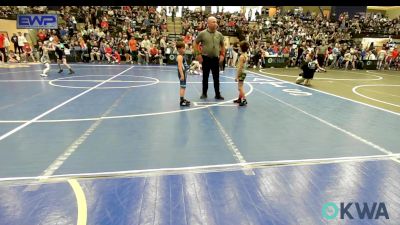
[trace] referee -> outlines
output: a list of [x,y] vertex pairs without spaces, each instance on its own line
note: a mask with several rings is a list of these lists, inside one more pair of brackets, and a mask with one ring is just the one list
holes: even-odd
[[215,95],[215,99],[220,100],[224,100],[220,93],[219,70],[219,64],[223,62],[225,53],[224,42],[224,38],[222,34],[216,30],[218,26],[216,18],[211,16],[207,19],[208,28],[199,33],[195,40],[193,48],[198,61],[202,64],[203,73],[202,86],[202,92],[201,99],[207,99],[208,81],[210,70],[212,71],[214,85]]

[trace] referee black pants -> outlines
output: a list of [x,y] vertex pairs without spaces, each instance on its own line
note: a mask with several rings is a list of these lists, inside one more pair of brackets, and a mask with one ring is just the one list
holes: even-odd
[[203,60],[202,67],[203,71],[202,88],[202,93],[203,95],[207,95],[208,87],[208,81],[210,70],[211,70],[213,77],[214,88],[215,92],[215,96],[218,97],[220,96],[220,91],[219,72],[219,58],[217,57],[209,57],[204,55],[202,56]]

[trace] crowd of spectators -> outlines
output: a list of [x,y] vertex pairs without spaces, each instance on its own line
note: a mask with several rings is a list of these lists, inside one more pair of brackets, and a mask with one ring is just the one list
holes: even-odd
[[[333,18],[328,19],[320,13],[307,13],[291,11],[277,13],[274,17],[258,18],[256,26],[260,29],[253,28],[245,34],[247,40],[251,43],[252,51],[252,62],[254,66],[265,64],[265,58],[270,56],[283,55],[289,57],[288,66],[299,65],[307,53],[312,51],[317,55],[320,66],[330,66],[336,68],[350,68],[348,64],[352,65],[352,69],[363,68],[364,60],[373,58],[380,52],[385,52],[385,68],[397,68],[398,56],[396,46],[389,42],[377,48],[371,43],[367,46],[362,47],[361,42],[353,42],[353,36],[362,32],[377,33],[385,32],[385,34],[394,35],[398,35],[400,26],[399,18],[391,20],[378,15],[369,15],[368,17],[357,15],[351,18],[345,13],[338,16],[338,21]],[[380,27],[372,31],[370,28],[378,25],[379,23]]]
[[[106,52],[107,46],[112,49],[113,58],[117,58],[119,54],[123,60],[133,61],[144,63],[149,63],[149,60],[161,59],[160,53],[165,51],[168,46],[166,42],[167,30],[167,17],[165,11],[157,12],[155,6],[127,6],[121,7],[79,6],[61,6],[55,11],[51,11],[46,8],[37,7],[26,7],[22,9],[21,13],[33,13],[38,8],[44,12],[56,12],[59,16],[59,28],[54,30],[41,29],[37,31],[37,43],[32,43],[34,49],[38,52],[43,43],[51,39],[52,35],[57,35],[64,44],[70,56],[76,61],[94,61],[94,55],[98,59],[97,55],[100,54],[100,61],[108,60]],[[3,7],[3,14],[8,15],[8,10],[14,10],[14,7]],[[21,58],[23,52],[18,51],[18,54]]]
[[[208,16],[216,16],[220,32],[228,36],[237,36],[239,41],[246,40],[250,43],[249,53],[251,66],[262,67],[266,65],[266,58],[274,56],[286,56],[287,60],[287,66],[298,66],[307,52],[313,51],[318,58],[321,66],[329,66],[337,68],[361,68],[364,60],[374,58],[378,59],[385,50],[385,60],[387,67],[394,65],[398,59],[396,46],[390,44],[377,48],[373,46],[362,47],[360,42],[353,42],[354,35],[369,33],[396,35],[400,35],[400,18],[390,19],[380,15],[357,15],[351,18],[346,14],[339,15],[337,21],[333,15],[329,20],[320,13],[303,12],[298,10],[278,11],[273,17],[269,17],[265,11],[255,13],[255,17],[251,18],[251,12],[229,12],[220,11],[212,14],[198,10],[194,11],[182,6],[181,29],[180,34],[186,46],[186,54],[191,55],[193,42],[199,32],[205,29]],[[53,9],[44,6],[28,7],[2,6],[0,10],[0,18],[10,18],[17,13],[51,13],[56,12],[59,16],[59,28],[55,30],[38,30],[35,43],[21,43],[12,51],[21,57],[34,55],[33,60],[39,60],[40,47],[50,39],[52,35],[57,35],[65,45],[70,58],[75,61],[104,63],[135,63],[146,64],[150,63],[165,64],[170,59],[174,62],[174,57],[168,57],[176,54],[175,41],[168,36],[167,17],[167,11],[172,15],[173,22],[179,7],[161,7],[157,10],[156,6],[64,6]],[[235,66],[239,53],[238,41],[227,46],[226,61],[228,66]],[[5,37],[17,42],[18,38]],[[26,54],[25,48],[33,52]]]
[[[239,41],[246,39],[250,44],[250,65],[254,67],[261,67],[265,66],[267,58],[277,56],[287,57],[287,66],[299,66],[307,53],[313,51],[317,57],[321,66],[329,66],[333,68],[347,68],[352,69],[363,68],[364,61],[370,59],[378,59],[378,54],[385,55],[383,61],[386,68],[397,68],[398,56],[396,45],[390,42],[378,48],[374,47],[372,42],[369,46],[362,47],[360,42],[354,42],[352,37],[358,34],[372,34],[400,35],[400,17],[391,20],[379,14],[372,14],[367,16],[356,15],[351,19],[347,13],[340,14],[337,21],[332,16],[329,20],[320,13],[303,12],[298,10],[290,10],[285,12],[281,11],[271,18],[264,12],[260,13],[256,11],[254,19],[250,11],[247,18],[245,12],[226,13],[222,11],[212,15],[218,19],[219,31],[226,35],[233,32],[239,37]],[[190,44],[200,31],[204,29],[208,15],[200,11],[191,11],[184,9],[182,19],[182,32],[185,43]],[[227,49],[227,66],[236,66],[239,50],[238,42],[231,44]]]
[[19,14],[27,13],[38,14],[46,13],[49,11],[48,10],[47,6],[0,6],[0,19],[16,19],[18,13]]

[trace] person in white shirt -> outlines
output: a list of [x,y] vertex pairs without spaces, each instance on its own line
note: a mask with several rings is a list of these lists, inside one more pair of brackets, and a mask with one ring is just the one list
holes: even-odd
[[166,38],[164,35],[160,40],[160,48],[162,52],[163,56],[167,47]]
[[98,30],[97,34],[99,38],[104,38],[105,36],[105,32],[104,34],[103,30]]
[[383,64],[384,64],[384,61],[387,55],[387,54],[386,50],[382,48],[378,53],[378,58],[377,69],[379,70],[381,69]]
[[40,73],[40,76],[45,77],[47,77],[50,69],[50,58],[48,52],[49,49],[51,48],[50,45],[49,41],[45,41],[41,47],[42,47],[43,53],[42,57],[40,59],[40,63],[41,61],[44,65],[45,66],[41,75]]
[[355,69],[355,64],[353,60],[352,59],[353,57],[349,50],[346,50],[348,51],[344,54],[345,70],[347,70],[349,62],[352,62],[353,69]]
[[251,21],[252,13],[252,9],[250,9],[248,13],[248,21],[250,22]]
[[165,52],[167,48],[166,36],[162,36],[162,38],[160,40],[160,45],[159,43],[161,54],[160,63],[162,63],[162,65],[165,65],[164,61],[165,57]]
[[339,56],[340,58],[340,52],[339,47],[341,46],[337,43],[336,42],[334,49],[333,47],[332,54],[333,60],[331,64],[332,69],[333,68],[337,68],[338,66],[337,64],[338,60]]
[[144,35],[143,39],[144,38],[140,44],[142,48],[143,47],[146,48],[148,50],[150,49],[151,45],[151,43],[147,36],[148,35]]
[[23,36],[21,32],[18,32],[18,51],[22,53],[25,51],[23,51],[24,43],[27,42],[27,40],[24,35]]
[[149,62],[149,53],[151,45],[151,43],[146,34],[145,36],[144,34],[143,39],[140,43],[140,47],[141,47],[145,49],[146,61],[147,62]]
[[370,51],[368,56],[367,59],[368,60],[376,60],[376,57],[373,51]]

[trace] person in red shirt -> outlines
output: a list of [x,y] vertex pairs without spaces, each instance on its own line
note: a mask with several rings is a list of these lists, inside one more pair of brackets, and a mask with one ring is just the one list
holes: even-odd
[[154,43],[150,49],[150,62],[155,62],[159,61],[160,58],[159,51],[155,44]]
[[289,47],[287,46],[285,46],[282,51],[283,56],[284,55],[289,54]]
[[274,42],[273,46],[272,47],[274,54],[277,54],[279,50],[279,46],[280,47],[277,43],[278,42]]
[[399,68],[399,64],[400,58],[399,54],[398,49],[396,46],[392,52],[392,59],[391,64],[389,68],[391,67],[395,70],[398,70]]
[[119,65],[121,61],[121,57],[119,53],[117,52],[119,51],[115,51],[113,57],[115,58],[116,62],[118,62]]
[[398,57],[399,53],[397,47],[395,47],[395,48],[392,52],[392,59],[394,59]]
[[27,42],[25,42],[23,48],[25,61],[24,62],[26,63],[29,56],[32,58],[33,62],[36,62],[35,58],[34,58],[32,49],[29,43]]
[[111,54],[113,53],[112,48],[108,45],[110,44],[107,44],[104,50],[105,50],[105,55],[108,61],[108,63],[111,63],[111,59],[114,59],[112,60],[116,61],[116,58]]
[[104,21],[104,20],[100,23],[101,27],[101,28],[106,29],[108,29],[109,26],[108,21]]
[[0,56],[2,59],[3,64],[6,60],[5,61],[6,56],[5,49],[5,38],[4,34],[1,33],[0,36]]
[[41,30],[40,29],[37,35],[40,41],[43,41],[41,42],[45,41],[46,37],[46,33],[45,35],[44,32]]

